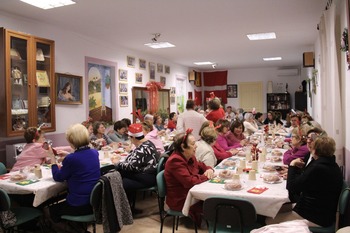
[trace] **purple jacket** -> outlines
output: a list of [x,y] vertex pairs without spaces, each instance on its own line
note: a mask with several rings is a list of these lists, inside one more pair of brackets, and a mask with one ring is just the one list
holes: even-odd
[[310,153],[309,152],[309,151],[306,144],[305,145],[301,145],[303,146],[293,148],[286,151],[283,156],[283,162],[285,165],[289,165],[291,161],[297,158],[305,159],[303,158]]

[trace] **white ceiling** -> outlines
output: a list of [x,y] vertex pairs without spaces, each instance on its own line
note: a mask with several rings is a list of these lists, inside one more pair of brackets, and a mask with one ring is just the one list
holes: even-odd
[[[317,36],[317,25],[328,0],[98,0],[75,0],[78,4],[47,10],[43,10],[29,5],[18,0],[1,0],[0,11],[3,11],[58,26],[109,44],[124,47],[132,50],[160,57],[188,67],[199,68],[192,63],[196,61],[210,61],[218,63],[217,69],[248,68],[273,66],[274,67],[297,66],[302,65],[302,53],[313,49],[313,45]],[[152,49],[143,45],[150,42],[153,33],[161,33],[160,41],[167,41],[176,45],[174,49]],[[278,35],[276,40],[252,41],[247,40],[246,34],[260,32],[274,32]],[[283,61],[263,62],[262,57],[281,56]],[[210,65],[201,69],[211,69]]]

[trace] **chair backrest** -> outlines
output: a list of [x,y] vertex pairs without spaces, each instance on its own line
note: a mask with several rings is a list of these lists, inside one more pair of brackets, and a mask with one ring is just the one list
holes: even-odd
[[164,170],[166,161],[168,157],[166,154],[164,157],[164,153],[160,158],[160,159],[157,166],[157,174],[161,171],[163,171]]
[[107,165],[100,168],[100,170],[101,176],[105,174],[114,169],[115,169],[115,165],[111,164],[109,165]]
[[204,217],[214,229],[214,233],[218,226],[224,227],[229,229],[232,228],[240,228],[241,232],[243,232],[243,227],[255,225],[257,217],[255,208],[252,203],[244,199],[231,197],[210,197],[205,200],[203,205],[203,209]]
[[347,210],[350,194],[350,189],[347,184],[345,180],[344,179],[341,193],[338,201],[338,207],[336,220],[336,224],[335,226],[337,230],[340,227],[344,226]]
[[90,203],[93,208],[94,209],[98,209],[99,205],[102,195],[102,183],[98,181],[92,190],[90,196]]
[[5,165],[1,162],[0,163],[0,175],[7,173],[7,170]]
[[5,211],[10,210],[11,206],[11,202],[9,197],[6,191],[0,188],[0,211]]
[[161,198],[165,198],[166,194],[166,187],[164,175],[164,170],[163,170],[159,172],[156,177],[157,184],[158,190],[158,196]]

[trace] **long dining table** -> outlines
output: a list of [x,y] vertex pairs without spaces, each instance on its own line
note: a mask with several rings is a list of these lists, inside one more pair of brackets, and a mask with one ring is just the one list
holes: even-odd
[[[198,201],[203,201],[210,197],[216,196],[225,197],[236,197],[245,199],[251,202],[254,206],[258,214],[270,217],[275,217],[283,204],[289,202],[288,192],[286,188],[286,182],[282,177],[278,182],[272,183],[266,183],[266,179],[262,179],[266,176],[273,174],[278,174],[276,170],[266,170],[265,167],[283,167],[281,160],[275,161],[276,159],[275,152],[280,151],[279,156],[282,160],[282,156],[285,151],[284,149],[273,149],[267,153],[265,162],[258,162],[258,168],[256,172],[256,180],[250,180],[248,173],[252,165],[247,161],[245,157],[234,156],[223,161],[215,167],[215,174],[219,175],[220,171],[224,170],[228,170],[235,174],[242,159],[246,162],[246,168],[243,173],[240,174],[240,181],[242,185],[241,189],[233,191],[225,189],[225,182],[230,182],[227,180],[221,179],[217,177],[213,179],[194,186],[189,191],[182,211],[184,215],[188,215],[190,207]],[[231,160],[235,162],[235,166],[228,167],[224,165],[226,160]]]

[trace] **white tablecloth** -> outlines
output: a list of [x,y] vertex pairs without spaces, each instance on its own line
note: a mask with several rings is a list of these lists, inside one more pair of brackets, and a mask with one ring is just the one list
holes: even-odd
[[[67,184],[64,182],[55,182],[52,177],[51,168],[43,166],[41,168],[43,176],[38,182],[26,185],[19,185],[9,179],[0,180],[0,187],[5,190],[9,194],[31,194],[31,193],[35,194],[34,197],[33,205],[35,208],[47,200],[55,196],[66,189],[67,189]],[[34,173],[29,173],[28,178],[35,179]],[[15,172],[13,173],[9,173],[9,177],[14,174],[19,172]]]
[[[268,184],[263,181],[262,176],[267,173],[262,170],[263,163],[259,163],[259,169],[256,175],[257,180],[253,181],[248,179],[248,174],[246,173],[241,174],[241,180],[243,184],[244,189],[237,191],[229,191],[224,189],[224,184],[215,183],[211,183],[207,181],[197,185],[191,188],[188,194],[182,211],[184,215],[188,215],[189,210],[190,206],[194,204],[200,200],[204,200],[210,197],[215,196],[232,197],[236,197],[243,198],[248,200],[254,205],[256,210],[258,214],[270,217],[275,217],[279,210],[283,204],[290,201],[288,197],[288,192],[286,189],[286,182],[284,179],[281,183],[273,184]],[[248,193],[247,191],[252,188],[258,186],[266,187],[269,189],[259,194]],[[279,165],[282,163],[272,163],[268,161],[265,164],[269,163]],[[220,170],[216,170],[215,172],[217,175]],[[240,162],[237,160],[238,164]],[[269,159],[269,155],[267,158]]]

